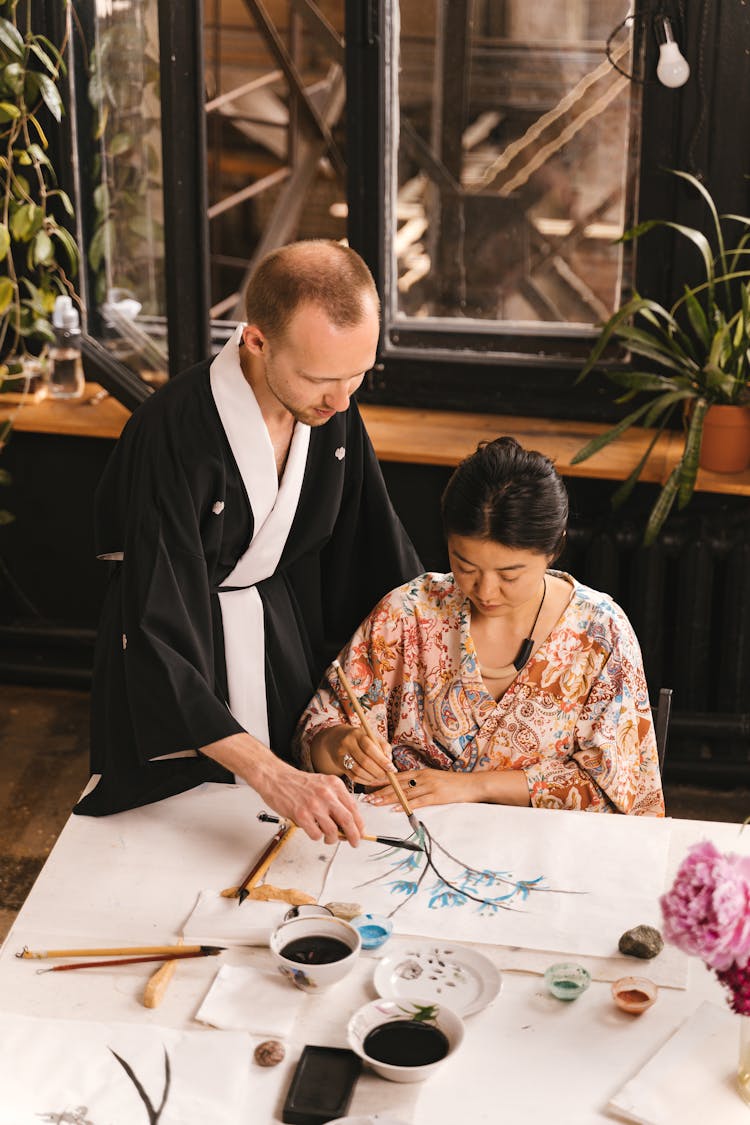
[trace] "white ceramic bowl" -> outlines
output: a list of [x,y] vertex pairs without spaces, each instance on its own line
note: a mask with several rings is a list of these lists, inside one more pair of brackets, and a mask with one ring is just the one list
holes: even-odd
[[[448,1007],[425,1000],[411,998],[407,1000],[396,1000],[380,999],[370,1002],[356,1011],[350,1020],[347,1029],[349,1046],[379,1075],[392,1081],[408,1083],[422,1081],[431,1075],[458,1050],[464,1038],[464,1024],[460,1017]],[[414,1018],[427,1008],[431,1010],[430,1023],[440,1029],[448,1040],[448,1051],[444,1058],[425,1065],[403,1066],[378,1061],[367,1054],[364,1047],[365,1037],[375,1028],[387,1023]]]
[[[309,992],[317,992],[333,985],[345,977],[355,964],[361,948],[361,939],[357,930],[347,922],[331,915],[321,916],[302,916],[282,922],[271,934],[269,945],[273,957],[280,972],[291,980],[300,989]],[[302,963],[285,957],[281,951],[291,942],[302,937],[323,936],[338,939],[348,947],[349,953],[340,959],[332,962],[319,964]]]

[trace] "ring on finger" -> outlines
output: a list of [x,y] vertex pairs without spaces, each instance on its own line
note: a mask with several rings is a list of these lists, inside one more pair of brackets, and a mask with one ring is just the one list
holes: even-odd
[[415,788],[417,785],[417,781],[415,778],[411,778],[408,783],[410,788]]
[[351,771],[355,766],[355,761],[351,754],[346,753],[343,758],[343,765],[346,770]]

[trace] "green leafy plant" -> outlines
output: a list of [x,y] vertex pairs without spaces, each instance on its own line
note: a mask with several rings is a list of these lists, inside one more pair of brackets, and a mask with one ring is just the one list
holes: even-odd
[[[0,354],[4,361],[0,367],[0,391],[4,381],[17,381],[29,340],[37,346],[55,338],[49,321],[57,294],[75,292],[67,274],[74,276],[78,266],[78,247],[61,220],[63,213],[73,217],[73,206],[67,194],[60,188],[48,152],[48,141],[39,114],[43,106],[55,122],[61,122],[63,107],[58,85],[66,70],[62,50],[43,35],[35,33],[31,25],[31,4],[24,5],[20,19],[18,0],[0,1],[0,192],[3,200],[0,218]],[[66,8],[70,0],[59,0]]]
[[663,487],[651,511],[643,539],[647,545],[654,542],[675,502],[681,510],[689,503],[695,487],[705,417],[710,405],[740,405],[750,401],[748,382],[750,354],[750,217],[732,214],[720,215],[708,189],[690,173],[673,171],[703,197],[711,217],[712,239],[698,229],[667,220],[648,220],[626,232],[620,241],[634,241],[658,227],[674,230],[697,248],[702,266],[701,282],[684,286],[682,295],[669,309],[637,292],[607,321],[577,381],[589,376],[612,341],[619,341],[645,364],[634,364],[634,369],[604,372],[621,392],[616,401],[622,404],[644,394],[649,397],[611,429],[586,444],[572,458],[574,465],[588,458],[638,423],[655,429],[642,458],[612,499],[615,505],[621,504],[630,494],[654,446],[677,409],[683,414],[684,442],[682,454]]

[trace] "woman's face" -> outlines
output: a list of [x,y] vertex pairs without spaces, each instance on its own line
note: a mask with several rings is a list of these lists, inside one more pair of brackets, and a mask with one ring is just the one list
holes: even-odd
[[522,549],[510,548],[493,541],[450,534],[448,538],[449,560],[457,585],[479,613],[486,617],[500,617],[512,612],[541,597],[543,577],[553,557]]

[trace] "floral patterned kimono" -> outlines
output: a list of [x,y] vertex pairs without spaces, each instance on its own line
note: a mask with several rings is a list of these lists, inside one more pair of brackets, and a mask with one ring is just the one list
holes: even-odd
[[[664,809],[653,724],[639,646],[627,617],[608,595],[587,588],[565,573],[551,571],[571,584],[572,596],[556,625],[497,702],[485,689],[470,631],[471,605],[458,588],[452,574],[427,573],[394,590],[375,607],[339,657],[374,729],[393,746],[393,761],[400,770],[428,767],[449,770],[522,770],[526,776],[532,806],[662,816]],[[316,731],[351,720],[349,705],[331,667],[300,721],[297,737],[297,756],[304,768],[311,769],[309,744]]]

